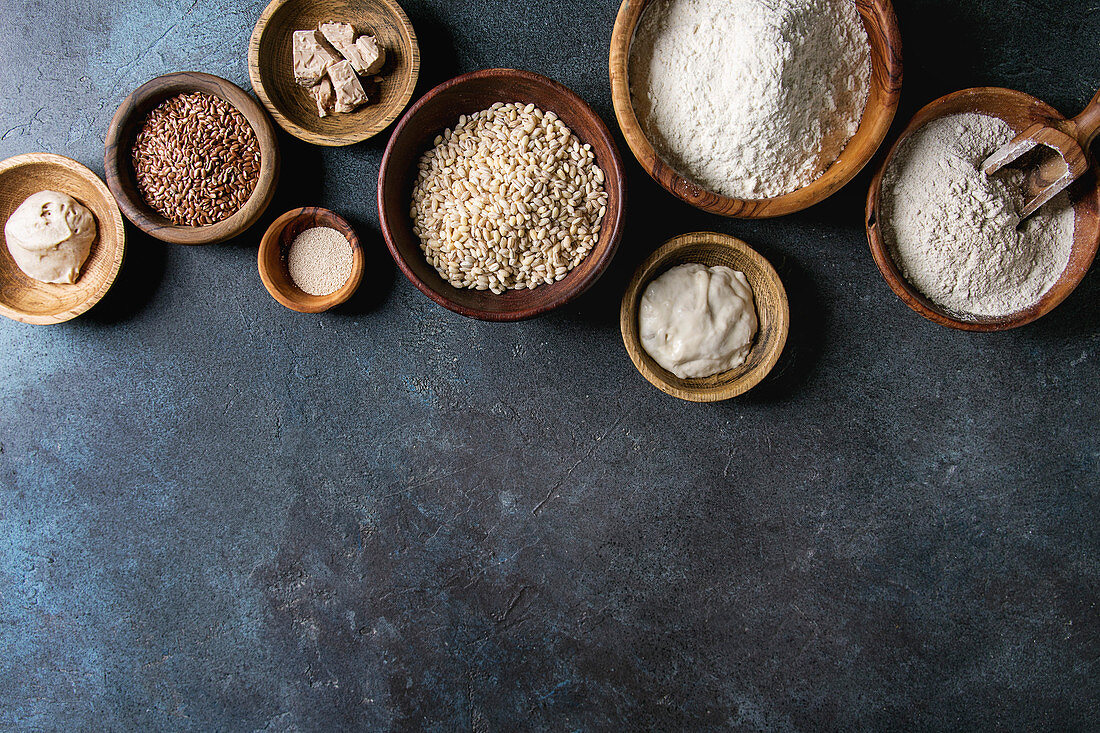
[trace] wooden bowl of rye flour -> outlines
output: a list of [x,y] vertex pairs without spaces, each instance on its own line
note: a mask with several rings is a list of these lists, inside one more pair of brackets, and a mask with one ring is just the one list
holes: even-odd
[[872,180],[866,203],[866,230],[871,252],[887,284],[906,305],[930,321],[952,328],[980,332],[1003,331],[1031,323],[1052,310],[1068,297],[1085,276],[1095,257],[1100,239],[1100,188],[1095,175],[1089,175],[1073,184],[1067,192],[1073,207],[1074,228],[1072,245],[1066,265],[1050,288],[1029,306],[1010,314],[998,317],[980,316],[951,310],[934,302],[910,282],[899,265],[883,231],[889,222],[884,221],[883,180],[895,157],[913,135],[929,124],[944,117],[968,113],[975,113],[1002,119],[1017,135],[1036,121],[1059,121],[1065,118],[1044,102],[1022,92],[1000,88],[973,88],[959,91],[937,99],[920,110],[897,139]]
[[[735,198],[708,189],[667,161],[647,135],[632,94],[630,68],[632,46],[647,8],[664,0],[625,0],[621,5],[614,27],[610,49],[609,67],[614,111],[627,143],[645,170],[657,183],[677,197],[698,208],[728,217],[751,218],[777,217],[802,210],[827,198],[849,182],[872,158],[884,139],[896,112],[902,80],[901,40],[891,0],[866,0],[855,4],[869,43],[871,68],[868,97],[857,130],[836,158],[826,165],[815,180],[792,191],[771,197]],[[828,68],[831,61],[822,62],[821,68]]]

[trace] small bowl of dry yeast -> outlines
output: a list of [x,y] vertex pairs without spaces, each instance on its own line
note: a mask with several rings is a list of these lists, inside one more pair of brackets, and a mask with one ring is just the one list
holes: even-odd
[[365,270],[365,258],[360,241],[353,227],[342,217],[330,210],[318,207],[303,207],[286,212],[271,224],[262,238],[258,252],[258,270],[264,286],[276,301],[292,310],[303,313],[317,313],[325,311],[350,299],[360,285]]
[[244,91],[228,81],[206,73],[184,72],[160,76],[142,85],[123,101],[110,123],[105,146],[106,180],[124,215],[141,230],[160,241],[182,244],[207,244],[225,241],[243,233],[261,217],[273,198],[280,167],[280,154],[273,124],[264,109]]

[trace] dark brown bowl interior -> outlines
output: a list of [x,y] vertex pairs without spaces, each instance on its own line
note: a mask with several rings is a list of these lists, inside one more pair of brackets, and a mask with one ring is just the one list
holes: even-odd
[[[457,77],[426,93],[403,117],[388,143],[379,176],[378,203],[381,226],[388,248],[402,271],[416,287],[442,306],[466,316],[493,321],[511,321],[534,317],[571,301],[593,285],[612,260],[624,226],[625,188],[623,166],[617,147],[600,117],[579,97],[560,84],[533,73],[507,69],[490,69]],[[418,161],[438,134],[455,125],[460,115],[481,111],[497,102],[532,103],[545,111],[554,111],[579,138],[589,144],[605,176],[605,189],[608,195],[607,209],[596,247],[564,279],[529,290],[509,290],[502,294],[456,288],[447,283],[426,260],[413,233],[409,212]]]
[[1002,317],[990,317],[952,312],[934,303],[908,281],[896,263],[884,237],[880,220],[882,181],[887,168],[900,147],[911,135],[930,122],[941,117],[965,113],[977,113],[1001,118],[1018,134],[1034,122],[1061,120],[1062,116],[1047,104],[1022,92],[1000,88],[973,88],[953,93],[932,102],[918,112],[896,141],[872,180],[866,206],[866,231],[873,256],[888,285],[910,308],[931,321],[957,329],[975,331],[999,331],[1018,327],[1034,321],[1060,304],[1079,284],[1093,262],[1100,242],[1100,193],[1094,173],[1072,185],[1069,192],[1075,211],[1075,234],[1069,262],[1058,280],[1034,305],[1022,311]]
[[[224,241],[240,234],[254,224],[264,212],[273,198],[280,167],[280,154],[273,124],[264,109],[242,89],[220,77],[198,72],[180,72],[157,77],[139,87],[120,105],[111,122],[105,144],[105,165],[106,181],[122,212],[134,225],[151,236],[162,241],[181,244],[206,244]],[[254,191],[241,209],[224,220],[208,226],[194,227],[174,224],[147,204],[138,189],[130,155],[132,144],[146,117],[155,107],[170,97],[189,92],[203,92],[219,98],[234,106],[248,121],[256,135],[261,153],[261,169]]]

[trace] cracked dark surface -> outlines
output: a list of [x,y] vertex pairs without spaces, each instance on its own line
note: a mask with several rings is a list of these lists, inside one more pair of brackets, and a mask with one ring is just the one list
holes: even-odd
[[[228,245],[190,248],[161,245],[129,228],[128,261],[107,299],[79,320],[50,328],[0,322],[0,727],[32,729],[188,730],[463,729],[1088,729],[1100,711],[1100,522],[1097,369],[1100,352],[1100,280],[1095,273],[1053,314],[1017,332],[981,336],[952,332],[921,320],[889,293],[870,257],[860,223],[869,173],[815,209],[771,222],[723,221],[675,202],[628,157],[630,226],[608,275],[574,306],[525,324],[482,324],[437,308],[396,273],[378,234],[374,182],[387,134],[350,149],[317,150],[283,135],[284,169],[277,200],[257,227]],[[126,93],[153,76],[175,70],[207,70],[247,87],[246,41],[263,4],[68,0],[53,18],[42,1],[0,3],[1,158],[38,149],[70,155],[102,174],[102,142],[111,115]],[[648,386],[633,368],[618,338],[618,299],[633,268],[667,237],[704,228],[742,236],[777,266],[792,300],[791,340],[775,374],[746,397],[712,407],[680,403]],[[1022,88],[1073,114],[1100,85],[1100,8],[1082,1],[898,0],[907,74],[895,133],[919,106],[950,90],[985,84]],[[425,60],[418,95],[456,73],[505,64],[544,73],[574,88],[614,127],[606,70],[615,0],[486,3],[407,0]],[[320,317],[290,313],[267,296],[255,271],[258,237],[277,214],[305,203],[329,206],[353,221],[371,248],[365,285],[349,305]]]

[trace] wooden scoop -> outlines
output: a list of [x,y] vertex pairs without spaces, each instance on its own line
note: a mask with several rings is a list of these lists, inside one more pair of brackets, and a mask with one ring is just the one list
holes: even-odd
[[1031,151],[1035,151],[1034,158],[1025,163],[1024,195],[1026,202],[1020,214],[1021,221],[1025,220],[1046,203],[1087,172],[1090,166],[1088,151],[1100,128],[1100,90],[1079,115],[1069,120],[1060,119],[1034,123],[987,158],[983,165],[985,175],[992,175],[1006,166],[1018,162]]

